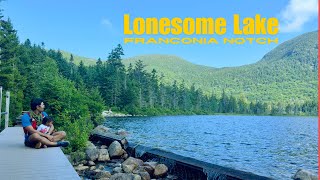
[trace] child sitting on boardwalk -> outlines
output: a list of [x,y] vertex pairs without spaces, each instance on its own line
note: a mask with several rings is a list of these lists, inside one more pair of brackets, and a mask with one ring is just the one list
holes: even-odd
[[39,127],[38,125],[37,131],[40,131],[41,133],[48,134],[50,135],[53,131],[54,130],[53,121],[54,121],[52,117],[48,116],[47,116],[43,118],[42,123]]

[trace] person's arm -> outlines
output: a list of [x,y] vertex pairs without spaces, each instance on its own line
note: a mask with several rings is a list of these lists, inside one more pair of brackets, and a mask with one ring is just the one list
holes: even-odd
[[53,136],[52,136],[48,134],[41,133],[41,132],[36,130],[30,125],[31,126],[26,126],[25,128],[30,134],[37,133],[41,136],[45,137],[51,141],[53,140]]
[[54,125],[51,125],[49,130],[48,133],[50,136],[51,134],[54,130]]

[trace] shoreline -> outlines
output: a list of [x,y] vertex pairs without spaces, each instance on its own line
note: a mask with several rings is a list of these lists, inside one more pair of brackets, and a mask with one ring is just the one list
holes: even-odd
[[[273,179],[271,178],[239,170],[221,166],[186,157],[159,149],[147,147],[135,144],[129,144],[125,137],[126,133],[122,131],[117,131],[100,125],[91,132],[90,140],[85,151],[85,160],[80,160],[77,162],[71,161],[76,171],[83,178],[97,179],[104,178],[109,178],[112,180],[119,178],[128,179],[141,179],[145,180],[156,179],[162,179],[164,178],[169,180],[178,179],[188,179],[192,178],[201,179],[216,179],[212,177],[223,177],[243,179]],[[310,177],[316,177],[316,175],[309,171],[300,168],[295,174],[293,180],[303,176]]]
[[148,117],[167,116],[213,116],[217,115],[217,116],[221,115],[228,116],[258,116],[283,117],[307,117],[314,118],[319,117],[316,115],[279,115],[261,114],[247,114],[229,113],[223,113],[205,114],[168,114],[150,115],[136,115],[126,114],[121,112],[117,112],[109,114],[106,114],[107,111],[104,111],[101,113],[104,118],[112,117]]

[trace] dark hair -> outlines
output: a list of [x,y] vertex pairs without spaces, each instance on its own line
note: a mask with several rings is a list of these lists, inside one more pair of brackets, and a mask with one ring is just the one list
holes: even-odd
[[54,120],[52,117],[48,116],[47,116],[43,118],[42,123],[43,124],[45,125],[47,122],[53,122]]
[[33,99],[32,99],[30,104],[31,110],[34,110],[32,111],[36,110],[38,105],[41,105],[42,102],[44,102],[43,99],[39,98],[35,98]]

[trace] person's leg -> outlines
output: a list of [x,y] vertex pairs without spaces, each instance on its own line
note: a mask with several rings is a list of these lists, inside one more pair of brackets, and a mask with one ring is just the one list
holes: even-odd
[[53,138],[53,142],[57,142],[60,141],[66,137],[66,135],[65,131],[60,131],[52,133],[52,136],[55,136]]
[[47,139],[48,138],[43,137],[36,133],[35,133],[31,135],[30,135],[28,139],[29,142],[31,142],[31,144],[35,144],[35,145],[39,143],[39,142],[41,143],[40,146],[41,148],[41,144],[48,146],[57,146],[57,142],[52,142]]

